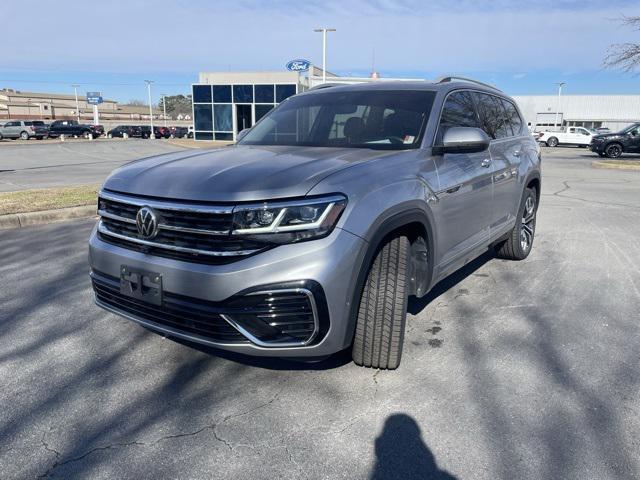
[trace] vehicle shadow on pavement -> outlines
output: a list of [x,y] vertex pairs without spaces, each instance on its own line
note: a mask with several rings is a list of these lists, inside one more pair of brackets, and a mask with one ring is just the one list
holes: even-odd
[[412,315],[417,315],[429,305],[433,301],[460,283],[479,269],[488,262],[497,259],[491,249],[484,254],[478,257],[463,267],[447,277],[434,286],[426,295],[420,298],[412,296],[409,299],[407,311]]
[[411,416],[404,414],[394,414],[387,418],[382,432],[375,442],[376,462],[369,480],[380,480],[397,479],[410,480],[414,479],[429,480],[456,480],[456,477],[437,467],[434,455],[422,439],[420,427]]

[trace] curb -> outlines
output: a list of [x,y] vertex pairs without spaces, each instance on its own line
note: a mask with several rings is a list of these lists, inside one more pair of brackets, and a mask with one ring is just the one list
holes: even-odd
[[20,228],[36,225],[46,224],[61,221],[82,218],[88,218],[96,215],[97,205],[90,205],[66,208],[23,213],[0,215],[0,230]]
[[640,170],[640,162],[626,161],[606,160],[608,161],[593,161],[591,164],[593,168],[610,169],[637,170]]

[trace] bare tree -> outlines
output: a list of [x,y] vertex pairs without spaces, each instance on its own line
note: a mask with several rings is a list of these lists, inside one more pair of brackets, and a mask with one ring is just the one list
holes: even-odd
[[[640,67],[640,43],[623,43],[621,44],[615,44],[611,45],[604,60],[604,66],[607,68],[619,68],[626,72],[632,72]],[[622,16],[621,23],[625,26],[629,26],[640,32],[640,16]]]
[[127,105],[136,106],[144,106],[148,105],[142,100],[136,99],[132,99],[127,102]]

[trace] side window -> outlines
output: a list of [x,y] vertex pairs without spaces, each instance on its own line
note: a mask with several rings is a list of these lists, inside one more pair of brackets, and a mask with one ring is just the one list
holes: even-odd
[[443,106],[438,131],[438,142],[441,142],[444,134],[448,128],[455,127],[480,127],[480,125],[476,111],[472,94],[467,91],[457,91],[450,94],[447,98]]
[[477,99],[481,124],[483,129],[491,139],[497,139],[504,138],[513,135],[508,121],[506,112],[498,98],[492,95],[476,92],[475,95]]
[[513,130],[513,135],[517,136],[521,134],[522,130],[523,122],[515,106],[509,101],[504,99],[500,99],[506,112],[507,118],[511,126],[512,132]]
[[572,133],[570,134],[576,133],[576,129],[574,128],[569,128],[568,133]]

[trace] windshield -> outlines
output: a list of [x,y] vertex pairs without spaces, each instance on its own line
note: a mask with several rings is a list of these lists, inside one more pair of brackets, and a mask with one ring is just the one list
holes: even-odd
[[627,133],[639,127],[640,125],[640,124],[636,123],[637,124],[633,124],[623,129],[619,132],[617,133]]
[[320,93],[292,97],[271,112],[252,128],[239,143],[246,145],[273,145],[389,149],[393,150],[418,148],[436,93],[432,91],[392,90],[346,91],[328,91]]

